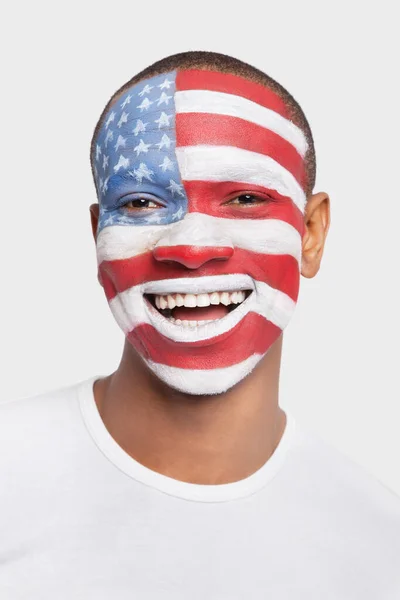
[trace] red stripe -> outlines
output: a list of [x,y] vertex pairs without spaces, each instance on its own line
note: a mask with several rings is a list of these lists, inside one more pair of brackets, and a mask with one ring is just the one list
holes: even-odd
[[235,248],[233,256],[226,261],[211,261],[194,270],[188,269],[184,265],[177,263],[170,264],[157,261],[150,251],[131,258],[111,261],[103,261],[98,268],[106,295],[109,301],[116,295],[136,285],[151,281],[155,281],[185,277],[197,278],[203,276],[232,274],[236,273],[247,274],[255,280],[265,282],[272,287],[285,293],[296,302],[299,286],[299,266],[296,259],[288,255],[265,255],[238,248]]
[[173,341],[158,333],[152,325],[142,324],[136,327],[127,337],[137,351],[152,361],[166,365],[186,369],[210,369],[227,367],[241,362],[255,353],[264,354],[280,335],[282,330],[256,313],[250,312],[239,323],[226,334],[209,339],[205,346],[204,341],[189,343]]
[[269,156],[290,172],[304,189],[306,181],[306,176],[303,158],[289,142],[274,132],[259,125],[236,117],[214,114],[190,113],[177,113],[176,118],[176,146],[213,145],[232,146]]
[[[291,225],[303,236],[305,227],[303,214],[290,197],[281,195],[276,191],[258,185],[234,182],[182,181],[189,201],[188,212],[198,212],[221,218],[246,219],[276,219],[281,220]],[[225,204],[237,196],[248,193],[259,194],[265,201],[255,205]]]
[[212,260],[227,260],[232,257],[235,249],[231,246],[202,246],[178,244],[174,245],[158,246],[153,249],[153,254],[157,261],[172,262],[177,262],[191,269],[197,269],[206,263]]
[[216,91],[241,96],[259,104],[276,112],[285,118],[290,119],[290,115],[289,110],[284,101],[279,95],[267,87],[261,84],[253,82],[248,79],[232,74],[217,71],[199,70],[194,69],[192,70],[178,70],[176,77],[176,91],[189,90],[205,90]]

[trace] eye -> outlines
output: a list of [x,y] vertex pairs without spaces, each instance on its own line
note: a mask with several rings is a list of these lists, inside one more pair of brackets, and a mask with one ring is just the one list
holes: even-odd
[[128,201],[121,205],[121,208],[130,211],[137,211],[141,209],[152,209],[156,208],[160,206],[157,202],[148,198],[143,197],[139,197]]
[[251,205],[264,202],[267,200],[260,197],[256,196],[253,194],[242,194],[238,196],[229,201],[228,204],[250,205]]

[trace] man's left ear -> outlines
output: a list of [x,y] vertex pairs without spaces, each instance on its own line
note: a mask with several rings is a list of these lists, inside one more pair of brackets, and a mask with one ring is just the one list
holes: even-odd
[[324,192],[320,192],[310,196],[306,204],[304,217],[305,229],[302,240],[302,252],[301,273],[304,277],[311,278],[315,276],[319,270],[326,239],[330,224],[330,200],[328,194]]

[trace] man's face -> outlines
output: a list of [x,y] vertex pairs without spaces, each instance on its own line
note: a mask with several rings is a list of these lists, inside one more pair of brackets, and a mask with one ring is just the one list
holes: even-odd
[[226,391],[252,371],[279,336],[291,317],[298,295],[306,178],[304,160],[307,144],[303,132],[290,121],[283,101],[268,88],[233,75],[203,70],[179,70],[148,79],[132,86],[115,102],[106,115],[94,147],[95,176],[100,208],[97,241],[99,273],[112,313],[130,342],[150,369],[171,387],[190,394],[214,394]]

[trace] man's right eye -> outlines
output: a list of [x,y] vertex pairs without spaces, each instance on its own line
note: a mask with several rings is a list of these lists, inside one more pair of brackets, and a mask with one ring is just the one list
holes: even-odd
[[120,206],[121,208],[126,209],[133,211],[140,209],[153,209],[159,206],[156,202],[150,199],[146,198],[136,198],[138,199],[133,199]]

